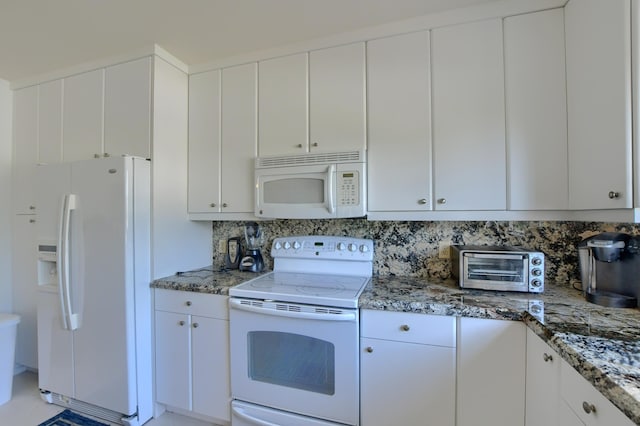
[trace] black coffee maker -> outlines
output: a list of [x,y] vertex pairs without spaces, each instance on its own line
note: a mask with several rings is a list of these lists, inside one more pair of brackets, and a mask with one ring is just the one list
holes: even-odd
[[264,242],[264,234],[257,222],[247,222],[245,225],[245,249],[244,256],[240,261],[239,268],[241,271],[260,272],[264,269],[264,261],[261,252],[261,248]]
[[587,301],[603,306],[624,308],[637,307],[640,296],[640,237],[634,237],[625,233],[605,232],[583,240],[578,246],[583,294]]

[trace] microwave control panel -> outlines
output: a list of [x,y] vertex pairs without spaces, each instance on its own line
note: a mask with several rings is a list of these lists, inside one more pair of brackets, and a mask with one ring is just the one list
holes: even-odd
[[337,203],[340,205],[357,205],[360,203],[359,172],[354,170],[352,171],[339,171],[338,174]]

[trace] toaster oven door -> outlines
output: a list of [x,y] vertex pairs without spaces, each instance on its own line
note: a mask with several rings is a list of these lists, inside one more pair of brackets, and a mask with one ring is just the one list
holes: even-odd
[[463,269],[464,275],[461,280],[462,287],[496,290],[507,291],[515,291],[528,292],[528,268],[527,264],[528,260],[526,255],[518,254],[486,253],[476,253],[468,252],[463,254]]

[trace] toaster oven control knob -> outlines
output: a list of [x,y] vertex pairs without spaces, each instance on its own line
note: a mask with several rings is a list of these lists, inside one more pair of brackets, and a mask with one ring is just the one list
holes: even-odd
[[298,241],[294,241],[292,247],[296,250],[300,248],[301,246],[301,245]]
[[537,288],[541,287],[542,283],[541,280],[537,279],[533,279],[535,280],[532,280],[531,285],[536,288]]
[[276,250],[280,250],[282,248],[282,244],[278,241],[277,241],[274,246],[274,247]]
[[367,253],[369,250],[368,246],[363,244],[363,245],[360,246],[360,252],[365,253]]
[[540,269],[536,268],[532,270],[532,275],[535,276],[540,276],[542,272]]
[[538,266],[541,265],[542,261],[539,257],[535,257],[531,259],[533,260],[531,261],[534,266]]
[[358,248],[356,244],[350,243],[348,246],[348,250],[352,252],[355,252]]
[[283,246],[285,250],[287,250],[291,248],[291,246],[290,242],[286,241],[285,241]]
[[338,243],[337,247],[339,251],[344,251],[346,248],[346,244],[342,242]]

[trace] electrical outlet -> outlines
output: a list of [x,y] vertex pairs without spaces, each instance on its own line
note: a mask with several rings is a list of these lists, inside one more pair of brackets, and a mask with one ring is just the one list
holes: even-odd
[[439,244],[438,255],[439,259],[450,259],[450,245],[446,242],[440,242]]
[[218,250],[219,254],[226,254],[227,250],[226,240],[220,240],[218,246]]

